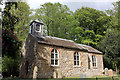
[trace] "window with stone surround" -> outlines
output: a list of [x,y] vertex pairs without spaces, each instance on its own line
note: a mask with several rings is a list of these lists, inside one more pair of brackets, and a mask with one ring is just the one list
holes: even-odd
[[51,65],[58,65],[59,63],[59,53],[57,49],[52,49],[51,54]]
[[94,55],[92,55],[92,61],[93,67],[96,67],[97,66],[96,61],[96,56]]
[[75,52],[74,55],[74,66],[79,66],[80,64],[80,57],[79,52]]

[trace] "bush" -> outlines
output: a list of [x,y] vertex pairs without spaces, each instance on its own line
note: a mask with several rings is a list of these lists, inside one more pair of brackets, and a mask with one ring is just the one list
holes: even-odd
[[5,56],[3,57],[2,68],[2,72],[5,78],[6,77],[11,76],[11,75],[16,76],[20,75],[19,74],[19,60],[13,59],[10,57]]

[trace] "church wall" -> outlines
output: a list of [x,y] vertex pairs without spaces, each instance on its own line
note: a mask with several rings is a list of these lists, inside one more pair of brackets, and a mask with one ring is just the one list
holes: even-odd
[[37,43],[34,38],[30,35],[28,35],[27,39],[21,51],[22,51],[21,55],[21,59],[20,70],[20,75],[19,76],[23,78],[32,78],[33,76],[33,68],[36,63],[35,58],[35,56],[37,48]]
[[[92,76],[97,75],[102,75],[103,67],[103,62],[102,55],[98,54],[89,53],[87,52],[79,51],[80,57],[80,66],[74,66],[74,52],[79,50],[71,49],[64,48],[52,46],[42,44],[38,44],[37,48],[36,61],[36,65],[35,63],[36,67],[37,65],[38,71],[36,71],[37,75],[37,78],[54,78],[69,77],[80,77],[80,75]],[[59,51],[59,65],[57,66],[52,66],[51,63],[51,51],[54,47],[55,48]],[[92,65],[92,55],[96,55],[97,59],[97,67],[94,68]],[[91,61],[90,64],[90,69],[88,69],[88,56],[89,56]]]

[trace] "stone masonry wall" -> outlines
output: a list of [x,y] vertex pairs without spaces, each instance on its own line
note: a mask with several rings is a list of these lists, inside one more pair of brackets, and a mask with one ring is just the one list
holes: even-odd
[[[87,76],[101,75],[103,70],[103,56],[100,54],[98,54],[90,53],[78,50],[65,48],[52,46],[47,45],[43,44],[38,44],[34,39],[34,38],[29,35],[24,46],[22,50],[22,55],[20,69],[20,77],[23,78],[54,78],[71,77],[80,77],[80,75],[85,74]],[[52,66],[51,63],[51,50],[55,48],[59,51],[59,65],[57,66]],[[74,53],[75,51],[79,51],[80,57],[80,66],[74,66]],[[96,55],[97,61],[97,67],[93,67],[92,64],[92,55]],[[28,67],[27,65],[28,71],[28,72],[26,75],[26,61],[28,61]],[[90,70],[88,67],[88,56],[90,59]]]
[[[74,66],[74,52],[79,50],[71,49],[62,48],[60,47],[50,46],[42,44],[38,44],[37,49],[36,60],[37,64],[36,65],[38,68],[37,74],[37,78],[54,78],[69,77],[80,77],[81,74],[85,74],[87,76],[101,75],[103,70],[103,60],[102,55],[98,54],[89,53],[87,52],[79,51],[80,57],[80,66]],[[52,66],[51,63],[51,51],[53,48],[57,49],[59,52],[59,65],[57,66]],[[97,61],[97,67],[94,68],[92,65],[92,55],[96,55]],[[88,55],[90,58],[90,69],[88,69]]]
[[[36,49],[37,50],[36,46],[37,48],[37,43],[34,38],[30,35],[28,35],[28,37],[22,49],[21,59],[20,70],[20,75],[19,76],[23,78],[32,78],[33,76],[32,77],[33,73],[33,69],[36,63],[35,58],[35,54],[37,53]],[[27,61],[28,64],[26,64]]]

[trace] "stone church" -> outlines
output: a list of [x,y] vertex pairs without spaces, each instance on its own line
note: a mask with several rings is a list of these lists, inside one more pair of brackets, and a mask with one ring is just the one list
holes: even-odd
[[93,76],[98,75],[102,75],[103,71],[103,57],[102,52],[99,51],[95,49],[90,46],[85,45],[76,43],[74,41],[60,38],[48,36],[43,35],[43,24],[37,21],[32,21],[30,25],[30,31],[21,52],[21,56],[20,73],[20,77],[23,78],[54,78],[73,77],[80,77],[80,75]]

